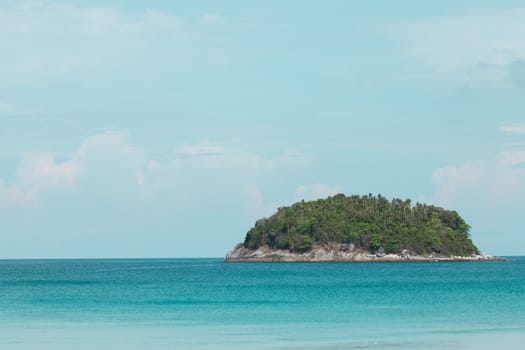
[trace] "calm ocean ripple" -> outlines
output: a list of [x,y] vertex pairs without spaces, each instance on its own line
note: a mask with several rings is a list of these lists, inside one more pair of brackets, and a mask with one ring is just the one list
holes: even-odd
[[244,263],[227,264],[218,259],[12,260],[0,260],[0,348],[13,349],[254,349],[522,349],[525,341],[525,257],[512,257],[507,262],[449,263],[321,263],[300,264]]

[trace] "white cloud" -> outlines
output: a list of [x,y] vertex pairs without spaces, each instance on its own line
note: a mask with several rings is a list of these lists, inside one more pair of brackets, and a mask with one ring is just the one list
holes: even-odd
[[472,12],[460,16],[438,17],[427,18],[389,27],[389,33],[402,43],[407,54],[416,59],[432,71],[442,77],[466,84],[487,84],[500,85],[511,82],[518,86],[525,86],[524,62],[525,58],[525,23],[523,19],[525,15],[525,8],[518,8],[510,10],[492,10]]
[[36,195],[35,190],[31,188],[25,189],[21,188],[14,184],[5,184],[4,180],[0,179],[0,208],[5,208],[11,206],[27,206],[34,205],[36,201]]
[[505,166],[510,166],[517,165],[525,163],[525,150],[513,150],[511,151],[505,151],[501,153],[499,157],[500,161],[501,164]]
[[310,185],[303,185],[298,187],[296,191],[296,197],[299,199],[309,200],[313,200],[323,198],[337,194],[342,192],[341,186],[332,186],[327,184],[319,183],[315,183]]
[[41,197],[51,191],[72,188],[76,183],[81,175],[90,175],[96,166],[107,167],[101,171],[108,177],[108,173],[112,175],[119,166],[118,161],[122,161],[133,169],[139,168],[142,161],[141,148],[129,144],[125,141],[123,133],[113,132],[107,132],[86,138],[81,145],[72,155],[69,159],[63,162],[58,162],[52,153],[46,153],[28,154],[24,156],[19,165],[16,177],[10,182],[0,179],[0,207],[19,206],[33,206],[38,204]]
[[[450,165],[436,169],[432,175],[432,181],[435,187],[434,193],[430,197],[422,196],[421,201],[442,206],[446,208],[458,210],[473,227],[472,231],[476,242],[481,249],[494,252],[498,250],[502,252],[518,252],[515,247],[516,243],[521,239],[520,232],[516,228],[522,220],[524,211],[523,202],[525,195],[525,153],[521,144],[517,143],[512,145],[512,149],[507,149],[491,158],[482,160],[471,160],[459,165]],[[515,133],[515,128],[505,129],[499,128],[504,132]]]
[[262,193],[258,185],[254,183],[250,183],[245,185],[242,189],[242,194],[246,202],[246,208],[250,216],[254,216],[258,218],[264,217],[268,217],[276,212],[278,207],[282,205],[277,202],[269,203],[265,201]]
[[[263,194],[259,186],[264,183],[271,188],[272,179],[291,169],[296,171],[309,164],[305,157],[291,156],[287,153],[272,157],[267,157],[248,152],[240,146],[230,146],[227,150],[223,147],[209,144],[188,145],[177,148],[179,156],[164,160],[152,159],[144,147],[130,143],[123,132],[106,132],[87,137],[66,161],[59,161],[51,153],[29,154],[24,157],[18,167],[18,173],[12,180],[0,179],[0,207],[19,207],[41,205],[48,194],[59,191],[75,190],[67,192],[99,198],[129,198],[136,195],[135,200],[164,200],[176,206],[213,199],[221,201],[225,198],[237,198],[250,216],[268,215],[277,207],[275,200],[263,201]],[[330,189],[318,184],[309,188],[308,193],[331,193]]]
[[456,207],[459,206],[478,206],[493,207],[498,206],[510,200],[515,200],[519,198],[523,198],[525,187],[525,174],[522,170],[511,167],[508,162],[494,160],[492,161],[470,161],[460,166],[448,166],[436,169],[432,175],[432,181],[436,187],[435,193],[429,201],[440,205]]
[[448,166],[437,169],[433,172],[432,180],[435,186],[435,193],[430,197],[422,197],[421,201],[451,209],[457,210],[472,227],[472,233],[476,244],[483,251],[504,254],[514,254],[519,253],[519,247],[515,245],[523,238],[519,229],[516,230],[523,218],[523,198],[525,198],[525,169],[505,164],[500,159],[496,158],[491,160],[475,161],[469,161],[459,166]]
[[156,191],[163,195],[171,193],[170,197],[177,198],[186,203],[202,200],[213,202],[235,199],[237,205],[241,206],[240,210],[253,219],[272,214],[279,205],[283,199],[283,193],[287,193],[275,183],[275,179],[283,180],[283,175],[292,172],[299,172],[310,164],[310,160],[305,157],[291,156],[286,152],[276,156],[264,156],[253,153],[247,150],[241,145],[230,144],[224,147],[210,144],[196,144],[177,148],[177,155],[183,155],[167,161],[155,161],[147,166],[144,172],[144,185],[146,190]]
[[41,194],[46,191],[71,187],[74,183],[80,169],[80,164],[75,158],[62,163],[58,163],[51,154],[26,155],[21,162],[16,179],[12,182],[7,184],[0,178],[0,207],[7,207],[12,205],[19,206],[31,206],[36,205]]
[[205,198],[212,201],[226,199],[237,198],[245,214],[253,218],[269,215],[274,212],[281,200],[284,190],[275,188],[283,185],[275,183],[273,179],[283,180],[283,175],[292,172],[299,172],[311,163],[306,157],[290,156],[285,152],[276,156],[263,156],[250,152],[240,145],[231,145],[224,147],[205,145],[213,149],[202,148],[200,144],[196,146],[185,146],[177,149],[190,156],[183,156],[163,162],[158,161],[154,167],[155,172],[151,171],[145,174],[145,183],[151,184],[147,176],[157,179],[151,183],[157,182],[164,191],[175,193],[180,197]]
[[74,154],[73,158],[79,158],[83,160],[87,159],[90,157],[110,157],[116,154],[122,157],[129,156],[134,156],[135,154],[143,152],[142,147],[131,144],[126,141],[126,136],[124,132],[105,132],[88,137],[84,140],[78,150]]
[[500,126],[499,130],[506,133],[517,134],[525,134],[525,125],[502,125],[504,126]]
[[[501,165],[506,166],[512,166],[519,165],[525,163],[525,150],[521,149],[512,149],[501,152],[498,158]],[[500,126],[499,130],[506,133],[518,135],[525,135],[525,125],[521,124],[510,124]],[[524,143],[521,141],[508,143],[507,145],[519,148],[523,148]]]
[[72,159],[63,163],[57,163],[53,156],[50,154],[42,154],[38,155],[29,155],[24,158],[20,165],[17,181],[23,185],[38,185],[36,186],[51,188],[65,186],[71,186],[74,182],[79,170],[80,166],[78,159]]

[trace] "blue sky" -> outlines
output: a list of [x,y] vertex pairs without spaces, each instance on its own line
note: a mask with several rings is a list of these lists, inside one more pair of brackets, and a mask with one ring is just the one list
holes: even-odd
[[0,1],[0,258],[125,257],[222,257],[230,247],[241,240],[255,220],[299,199],[314,199],[341,192],[409,198],[457,210],[472,225],[472,237],[482,250],[494,254],[524,254],[525,160],[525,6],[519,1],[312,1]]

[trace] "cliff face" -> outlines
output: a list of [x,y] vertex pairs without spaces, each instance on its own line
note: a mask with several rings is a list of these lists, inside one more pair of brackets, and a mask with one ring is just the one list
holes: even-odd
[[432,254],[424,256],[422,255],[415,255],[406,250],[398,254],[386,254],[380,251],[373,254],[356,248],[351,244],[332,244],[313,247],[310,251],[302,253],[292,252],[288,250],[274,249],[264,246],[254,249],[246,248],[243,243],[239,243],[233,249],[229,251],[224,260],[227,262],[384,262],[433,261],[437,262],[442,261],[502,261],[503,259],[498,257],[481,254],[474,254],[470,256],[437,256]]

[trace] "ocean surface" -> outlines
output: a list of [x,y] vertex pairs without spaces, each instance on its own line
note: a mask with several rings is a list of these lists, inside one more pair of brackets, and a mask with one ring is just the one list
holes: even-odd
[[410,263],[224,263],[219,259],[13,260],[0,260],[0,349],[313,349],[525,349],[525,257],[510,257],[508,262]]

